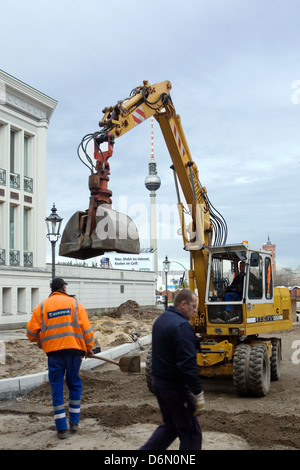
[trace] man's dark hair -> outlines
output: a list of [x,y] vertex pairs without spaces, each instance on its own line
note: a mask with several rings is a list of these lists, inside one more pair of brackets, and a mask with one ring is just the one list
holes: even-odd
[[188,303],[192,302],[193,301],[196,294],[192,291],[188,289],[182,289],[176,294],[175,295],[174,302],[174,306],[177,307],[179,306],[181,302],[185,301]]
[[64,285],[68,285],[68,283],[63,280],[65,279],[59,278],[55,278],[50,285],[52,292],[58,291],[63,292],[63,287]]

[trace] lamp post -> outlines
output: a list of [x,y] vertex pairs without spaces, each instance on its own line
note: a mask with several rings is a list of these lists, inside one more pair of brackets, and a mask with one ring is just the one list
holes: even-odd
[[171,263],[176,263],[180,265],[184,270],[183,275],[181,279],[181,284],[183,288],[183,283],[186,271],[186,269],[182,264],[177,261],[170,261],[170,263],[173,262]]
[[63,219],[57,214],[57,210],[55,206],[54,202],[51,211],[51,213],[45,220],[47,228],[47,237],[50,241],[52,246],[52,282],[55,277],[55,247],[56,243],[60,237],[60,232],[61,224]]
[[169,261],[167,256],[166,255],[164,262],[163,260],[163,265],[165,273],[166,290],[165,301],[165,309],[169,308],[168,307],[168,302],[167,285],[167,276],[169,269],[170,265],[170,261]]

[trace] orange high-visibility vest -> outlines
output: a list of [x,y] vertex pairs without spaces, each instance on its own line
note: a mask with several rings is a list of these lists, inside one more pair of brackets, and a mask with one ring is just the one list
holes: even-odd
[[93,348],[94,342],[94,338],[87,313],[83,306],[74,298],[64,293],[58,292],[54,292],[45,300],[40,303],[34,310],[31,319],[27,324],[27,336],[31,342],[40,342],[45,353],[67,349],[77,349],[85,352]]

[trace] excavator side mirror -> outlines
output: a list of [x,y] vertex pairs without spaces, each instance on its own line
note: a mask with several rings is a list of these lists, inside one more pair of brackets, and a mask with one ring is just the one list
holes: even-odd
[[259,266],[259,253],[257,252],[252,252],[250,258],[250,266],[255,267]]

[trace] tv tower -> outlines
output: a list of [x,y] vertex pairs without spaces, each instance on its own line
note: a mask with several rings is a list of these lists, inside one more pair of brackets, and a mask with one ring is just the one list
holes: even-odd
[[157,242],[156,219],[156,192],[159,188],[161,184],[161,180],[157,174],[156,167],[156,163],[154,159],[153,138],[153,116],[151,119],[151,159],[149,165],[149,173],[145,180],[145,184],[146,188],[150,191],[150,250],[154,255],[154,271],[158,271]]

